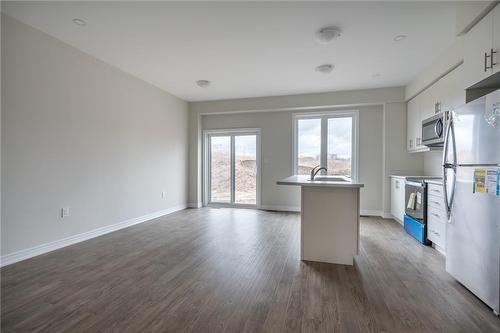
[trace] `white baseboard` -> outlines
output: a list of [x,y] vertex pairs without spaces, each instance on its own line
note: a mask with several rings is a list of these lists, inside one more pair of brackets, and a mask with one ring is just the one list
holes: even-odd
[[93,238],[115,231],[145,222],[187,208],[188,204],[182,204],[159,211],[138,217],[127,220],[114,224],[71,236],[58,240],[36,246],[31,248],[25,249],[1,256],[0,261],[0,267],[6,266],[14,263],[40,255],[49,252],[71,245]]
[[439,246],[434,243],[433,242],[432,247],[439,252],[444,256],[446,257],[446,252],[444,248],[443,250],[443,248]]
[[[300,206],[285,206],[265,205],[261,205],[260,209],[265,210],[286,211],[296,212],[300,212],[301,211]],[[360,210],[360,215],[365,216],[377,216],[385,218],[391,218],[393,217],[389,214],[385,214],[378,210]]]
[[283,211],[295,212],[299,212],[301,211],[300,206],[284,206],[266,205],[262,205],[261,204],[260,209],[264,210]]
[[382,213],[381,217],[385,219],[392,219],[394,218],[392,214],[387,212],[382,212]]
[[192,208],[201,208],[203,206],[202,202],[197,202],[199,203],[194,202],[196,203],[189,203],[188,202],[187,207]]
[[360,215],[363,216],[374,216],[383,217],[383,215],[381,211],[377,210],[365,210],[361,209],[360,211]]

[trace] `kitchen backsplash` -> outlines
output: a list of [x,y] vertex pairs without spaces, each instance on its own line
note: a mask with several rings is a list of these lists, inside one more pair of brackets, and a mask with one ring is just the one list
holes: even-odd
[[442,176],[442,151],[430,151],[424,153],[424,174],[430,176]]

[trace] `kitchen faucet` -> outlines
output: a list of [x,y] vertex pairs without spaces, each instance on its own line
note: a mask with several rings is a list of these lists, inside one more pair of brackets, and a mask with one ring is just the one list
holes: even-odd
[[318,165],[314,167],[311,171],[310,176],[310,180],[313,181],[314,181],[314,179],[318,172],[322,170],[325,170],[326,173],[327,169],[328,168],[322,167],[319,166],[321,165]]

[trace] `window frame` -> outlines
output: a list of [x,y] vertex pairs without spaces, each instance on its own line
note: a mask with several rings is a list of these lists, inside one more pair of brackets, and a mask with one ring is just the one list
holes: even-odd
[[[351,175],[353,181],[358,181],[358,177],[359,163],[358,164],[359,149],[358,145],[359,141],[359,110],[332,110],[330,111],[319,112],[297,113],[293,113],[293,145],[292,168],[294,176],[298,174],[298,121],[304,119],[321,119],[321,133],[320,162],[321,166],[327,166],[328,142],[328,119],[333,118],[339,118],[352,117],[352,136],[351,159]],[[320,173],[324,174],[323,169]]]

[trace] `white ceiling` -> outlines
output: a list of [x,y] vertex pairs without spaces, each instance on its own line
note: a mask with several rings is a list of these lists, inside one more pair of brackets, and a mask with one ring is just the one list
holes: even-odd
[[[454,41],[456,3],[450,2],[197,2],[9,2],[4,2],[2,11],[96,57],[186,100],[192,101],[293,94],[405,85]],[[343,30],[342,37],[328,45],[318,44],[313,37],[316,29],[328,25],[337,25]],[[325,63],[334,63],[335,69],[329,74],[315,72],[315,67]],[[209,88],[200,88],[194,82],[205,78],[213,82]],[[83,18],[88,24],[84,27],[73,24],[72,18]],[[394,42],[393,38],[401,33],[409,36],[401,42]]]

